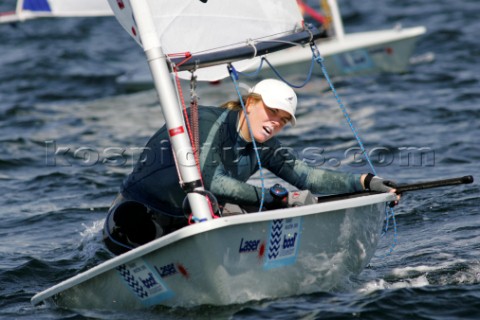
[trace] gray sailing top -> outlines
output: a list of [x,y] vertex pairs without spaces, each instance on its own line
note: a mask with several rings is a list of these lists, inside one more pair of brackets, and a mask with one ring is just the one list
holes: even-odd
[[[200,160],[204,187],[215,195],[220,204],[228,202],[246,205],[259,206],[262,195],[262,188],[245,183],[259,168],[252,142],[247,142],[237,133],[238,112],[214,107],[199,107],[199,131],[201,151]],[[121,193],[128,199],[138,201],[153,208],[176,215],[180,215],[183,201],[186,196],[180,185],[171,150],[166,126],[162,126],[149,140],[132,172],[123,183]],[[314,193],[332,194],[358,191],[362,190],[359,174],[344,173],[312,167],[297,159],[289,148],[284,148],[277,138],[273,137],[264,143],[257,143],[262,167],[301,190],[309,190]],[[266,205],[274,200],[267,189],[264,195]]]

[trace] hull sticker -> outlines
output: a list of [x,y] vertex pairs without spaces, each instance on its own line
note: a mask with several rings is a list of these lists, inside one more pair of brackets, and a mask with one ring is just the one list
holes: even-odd
[[344,72],[348,74],[349,73],[365,70],[372,69],[374,66],[373,62],[367,50],[363,49],[355,50],[355,51],[334,55],[334,59],[337,66]]
[[132,262],[118,266],[116,269],[124,282],[138,299],[145,305],[148,306],[154,305],[163,300],[169,298],[173,295],[173,292],[169,290],[161,278],[153,269],[149,267],[147,263],[141,259],[138,259]]
[[267,252],[265,256],[264,268],[268,269],[286,266],[295,263],[297,257],[297,253],[300,240],[302,217],[298,217],[294,218],[273,220],[271,223],[269,240],[267,246]]

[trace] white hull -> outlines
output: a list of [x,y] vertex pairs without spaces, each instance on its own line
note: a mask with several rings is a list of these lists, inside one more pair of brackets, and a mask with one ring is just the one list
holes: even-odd
[[[424,27],[417,27],[405,29],[396,29],[345,34],[341,40],[335,38],[323,40],[321,38],[317,43],[320,53],[325,60],[325,64],[329,74],[336,76],[367,74],[377,72],[403,72],[408,69],[409,61],[415,47],[416,40],[427,31]],[[298,47],[294,47],[289,49],[277,52],[268,56],[269,61],[278,69],[287,74],[302,71],[306,72],[308,64],[312,58],[312,54],[309,47],[302,48]],[[317,73],[321,75],[321,71],[317,68]]]
[[383,222],[386,203],[395,197],[391,194],[378,194],[302,207],[221,218],[189,226],[108,261],[40,293],[32,297],[32,303],[37,304],[45,300],[52,301],[59,306],[68,308],[121,310],[128,309],[140,309],[156,305],[189,307],[201,305],[224,305],[331,290],[339,287],[353,275],[359,274],[368,263],[375,251]]
[[[427,31],[424,26],[419,27],[394,29],[345,34],[341,40],[335,38],[321,39],[316,42],[330,76],[354,76],[385,72],[401,73],[407,72],[417,39]],[[309,68],[312,57],[310,46],[302,47],[297,46],[267,55],[268,59],[282,75],[287,77],[301,74],[305,75]],[[145,68],[121,76],[116,80],[125,90],[130,91],[143,90],[153,88],[153,82],[149,70],[145,64]],[[259,76],[263,78],[272,77],[274,74],[265,63]],[[322,76],[322,71],[317,65],[314,69],[314,75]],[[253,72],[253,68],[244,72]]]

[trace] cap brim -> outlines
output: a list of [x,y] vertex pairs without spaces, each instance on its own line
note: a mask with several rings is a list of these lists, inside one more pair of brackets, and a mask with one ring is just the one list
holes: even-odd
[[285,109],[280,106],[274,107],[269,107],[268,103],[264,100],[263,101],[265,105],[265,106],[271,109],[276,109],[284,111],[290,114],[291,118],[290,117],[290,122],[293,128],[296,124],[296,119],[295,115],[292,114],[291,111]]

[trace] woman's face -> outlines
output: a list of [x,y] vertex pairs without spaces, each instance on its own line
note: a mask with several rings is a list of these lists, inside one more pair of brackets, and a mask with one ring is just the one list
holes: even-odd
[[[268,107],[264,104],[262,100],[248,99],[246,107],[247,111],[253,135],[255,141],[261,143],[265,142],[280,132],[283,128],[291,119],[291,115],[287,112],[283,110],[275,109],[274,106]],[[243,137],[248,137],[250,141],[251,139],[246,122],[245,124],[242,124],[242,133]]]

